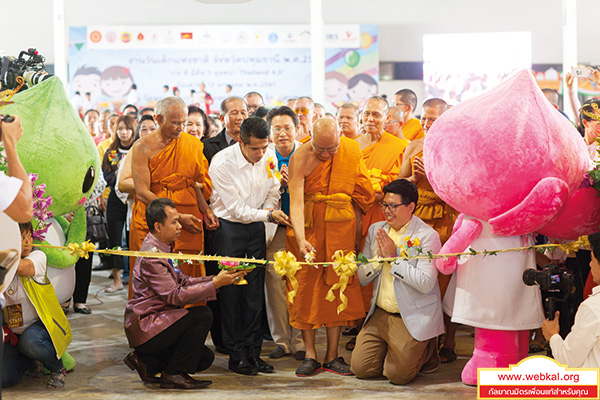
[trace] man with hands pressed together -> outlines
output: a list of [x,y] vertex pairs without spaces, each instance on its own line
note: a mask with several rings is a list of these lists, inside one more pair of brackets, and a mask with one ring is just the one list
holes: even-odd
[[[383,375],[394,384],[405,384],[411,381],[419,371],[426,373],[433,372],[438,368],[440,361],[437,351],[437,336],[444,331],[440,294],[437,282],[438,273],[432,259],[397,259],[392,262],[372,262],[360,265],[356,275],[363,286],[373,281],[373,294],[371,306],[357,340],[351,363],[352,372],[359,378],[377,378]],[[395,258],[404,253],[410,256],[418,255],[416,247],[420,247],[423,253],[437,253],[441,247],[438,233],[413,214],[418,200],[418,192],[415,185],[403,178],[390,183],[383,188],[384,198],[379,204],[387,220],[370,225],[363,251],[365,258]]]
[[[217,289],[231,284],[245,275],[243,271],[221,271],[217,276],[196,278],[185,275],[171,259],[146,257],[140,257],[136,261],[132,274],[133,297],[127,302],[125,313],[125,332],[130,345],[134,350],[124,360],[127,366],[136,370],[144,383],[160,383],[160,388],[199,389],[210,385],[212,381],[198,381],[188,375],[207,369],[214,361],[214,353],[204,344],[212,321],[212,314],[209,308],[205,306],[186,308],[184,306],[209,300],[215,298]],[[181,233],[180,215],[170,199],[156,199],[150,203],[146,209],[146,218],[150,230],[141,247],[141,251],[157,251],[163,253],[172,253],[172,246]],[[155,375],[161,371],[161,378]]]
[[[572,368],[600,368],[600,286],[596,286],[593,290],[592,295],[581,303],[575,316],[575,322],[570,332],[564,340],[559,334],[559,312],[557,311],[552,321],[546,319],[542,325],[543,335],[549,342],[553,357],[560,363],[567,365]],[[600,284],[600,242],[600,232],[596,232],[588,237],[592,251],[591,253],[590,272],[595,283]]]

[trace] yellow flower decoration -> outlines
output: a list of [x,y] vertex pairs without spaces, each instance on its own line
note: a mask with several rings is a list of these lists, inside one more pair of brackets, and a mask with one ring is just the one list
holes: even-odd
[[71,255],[75,255],[76,254],[83,258],[88,259],[89,257],[89,253],[90,251],[94,251],[96,249],[95,245],[88,240],[80,245],[81,244],[75,243],[71,243],[67,245],[67,249],[69,250],[69,254]]
[[274,258],[275,262],[273,266],[275,273],[281,276],[286,276],[290,282],[292,286],[293,290],[288,293],[288,300],[292,305],[294,302],[294,298],[297,293],[299,284],[295,276],[296,272],[301,268],[301,264],[297,260],[295,256],[290,252],[284,251],[280,251],[274,254]]
[[580,248],[584,247],[588,247],[590,244],[587,236],[580,236],[577,240],[567,243],[562,243],[557,246],[562,250],[565,251],[567,255],[569,255],[573,253],[576,253]]
[[273,157],[270,157],[267,161],[267,166],[268,178],[272,178],[274,177],[279,181],[281,181],[282,177],[281,173],[278,171],[275,163]]
[[348,299],[343,293],[347,286],[349,277],[354,275],[357,269],[357,265],[355,262],[355,253],[351,252],[345,255],[343,250],[339,250],[334,253],[332,267],[336,275],[340,277],[339,282],[332,286],[329,290],[326,299],[331,302],[335,299],[333,291],[339,288],[340,290],[340,299],[342,303],[337,308],[337,313],[339,314],[347,308]]

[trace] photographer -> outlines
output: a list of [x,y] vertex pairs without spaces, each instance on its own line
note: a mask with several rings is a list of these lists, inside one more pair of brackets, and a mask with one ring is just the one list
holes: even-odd
[[[587,367],[600,368],[600,286],[596,286],[589,298],[582,302],[575,317],[575,322],[570,332],[564,340],[559,334],[559,314],[558,310],[553,321],[546,319],[542,325],[544,337],[548,340],[554,357],[559,363],[567,365],[572,368]],[[592,250],[591,256],[590,269],[594,282],[600,284],[600,249],[600,231],[589,236],[590,245]]]
[[15,221],[21,223],[28,222],[33,218],[32,190],[26,173],[19,159],[16,148],[16,143],[21,137],[23,132],[20,118],[16,116],[3,116],[0,123],[0,138],[4,145],[4,149],[6,156],[6,163],[8,174],[0,171],[0,186],[1,190],[0,199],[0,211],[4,211],[7,215]]

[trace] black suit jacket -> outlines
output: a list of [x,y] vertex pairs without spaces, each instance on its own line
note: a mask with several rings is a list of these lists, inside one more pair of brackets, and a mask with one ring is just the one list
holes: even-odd
[[210,166],[210,164],[212,159],[216,153],[229,146],[226,139],[225,132],[225,127],[222,131],[215,136],[211,138],[206,139],[202,141],[204,145],[204,154]]

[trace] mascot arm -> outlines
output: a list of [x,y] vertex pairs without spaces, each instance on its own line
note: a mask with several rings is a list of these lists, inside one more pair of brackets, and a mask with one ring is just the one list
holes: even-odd
[[492,233],[501,236],[508,236],[523,235],[536,231],[545,225],[562,211],[566,204],[569,196],[569,189],[566,183],[562,179],[551,177],[541,179],[522,202],[513,208],[496,217],[490,219],[489,222],[492,228]]
[[[85,209],[81,206],[75,213],[70,225],[65,230],[63,226],[63,221],[60,220],[61,216],[57,220],[63,229],[68,233],[67,236],[65,246],[71,243],[81,243],[85,241],[86,233],[86,224]],[[78,261],[79,257],[77,254],[71,255],[68,250],[44,248],[40,249],[46,254],[48,261],[48,265],[57,268],[67,268],[73,265]],[[49,244],[45,240],[43,244]]]
[[54,218],[59,224],[66,236],[70,225],[69,221],[65,218],[61,216],[58,216]]
[[[468,247],[480,234],[482,230],[482,225],[480,221],[472,219],[464,220],[462,213],[458,218],[453,229],[453,232],[451,236],[441,249],[439,254],[454,253],[464,252]],[[436,260],[436,267],[441,273],[447,275],[451,274],[457,269],[458,263],[457,257],[440,258]]]

